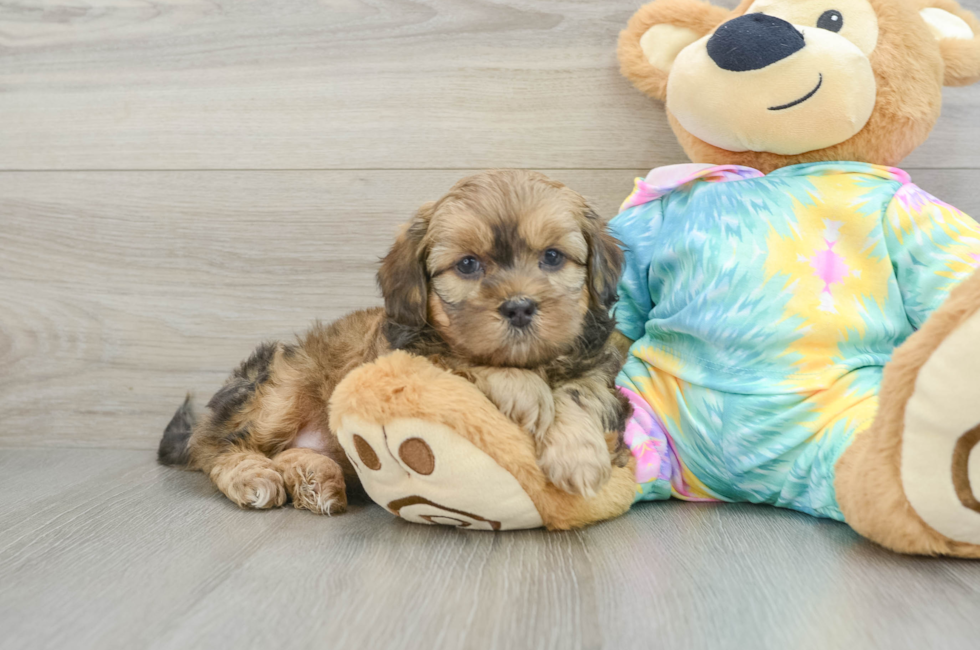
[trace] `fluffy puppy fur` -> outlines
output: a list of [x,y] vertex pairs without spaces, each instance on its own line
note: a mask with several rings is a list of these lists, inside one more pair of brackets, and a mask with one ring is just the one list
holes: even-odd
[[386,307],[354,312],[327,326],[317,324],[294,344],[268,343],[259,346],[209,401],[207,413],[197,422],[188,399],[175,415],[160,441],[159,462],[203,470],[223,494],[242,507],[264,508],[280,506],[290,497],[296,506],[329,515],[346,509],[348,487],[358,486],[356,473],[327,424],[332,391],[349,371],[396,348],[424,356],[473,382],[503,412],[534,436],[540,466],[556,487],[586,496],[595,494],[610,476],[612,463],[624,466],[630,457],[621,439],[630,408],[613,383],[623,357],[610,340],[614,324],[609,314],[622,264],[621,249],[580,195],[538,173],[498,169],[461,180],[440,200],[423,205],[383,260],[378,276]]

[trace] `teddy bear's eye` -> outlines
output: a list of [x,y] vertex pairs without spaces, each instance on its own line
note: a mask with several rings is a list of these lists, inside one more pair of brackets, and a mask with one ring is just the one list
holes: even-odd
[[839,32],[843,26],[843,16],[838,10],[829,10],[822,13],[817,22],[817,27],[823,29],[833,32]]

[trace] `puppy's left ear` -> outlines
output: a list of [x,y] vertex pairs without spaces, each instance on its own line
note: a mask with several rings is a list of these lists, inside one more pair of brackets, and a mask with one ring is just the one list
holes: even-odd
[[624,257],[618,241],[608,231],[604,222],[595,211],[589,209],[586,213],[586,221],[588,225],[585,232],[589,250],[588,269],[591,307],[607,310],[617,301],[617,287],[623,265]]
[[947,86],[964,86],[980,81],[980,21],[970,12],[964,9],[954,0],[921,0],[919,14],[926,23],[933,35],[939,42],[940,50],[945,66],[943,83]]
[[384,299],[387,322],[384,330],[391,345],[396,349],[402,349],[427,326],[428,275],[425,265],[425,252],[423,242],[435,203],[427,203],[421,207],[413,219],[405,226],[387,255],[383,259],[377,278]]

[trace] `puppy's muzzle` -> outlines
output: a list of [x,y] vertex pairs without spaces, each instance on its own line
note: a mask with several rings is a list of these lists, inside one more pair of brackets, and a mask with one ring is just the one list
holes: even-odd
[[528,298],[509,299],[501,305],[499,309],[500,314],[515,328],[522,329],[530,325],[537,310],[537,303]]

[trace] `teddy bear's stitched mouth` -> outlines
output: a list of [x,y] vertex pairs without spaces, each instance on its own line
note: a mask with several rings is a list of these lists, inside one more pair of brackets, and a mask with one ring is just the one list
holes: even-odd
[[801,98],[785,104],[767,108],[771,111],[784,110],[800,104],[806,101],[818,92],[818,91],[822,85],[822,73],[818,73],[819,77],[818,83],[815,88]]

